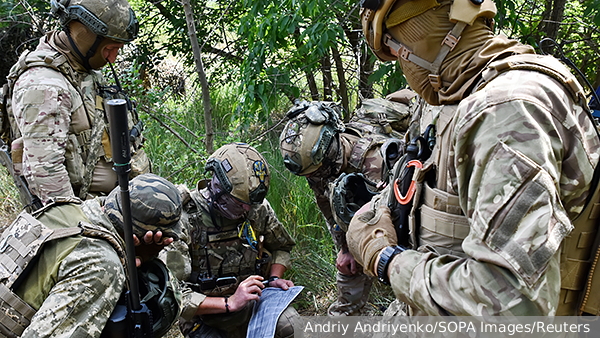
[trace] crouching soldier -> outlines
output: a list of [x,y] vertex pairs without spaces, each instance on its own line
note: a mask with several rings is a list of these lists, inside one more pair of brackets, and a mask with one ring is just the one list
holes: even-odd
[[[290,265],[290,253],[295,243],[278,219],[268,201],[264,198],[268,191],[270,180],[269,168],[263,156],[255,149],[247,144],[237,143],[225,145],[217,150],[206,162],[206,169],[214,174],[210,181],[200,181],[195,189],[190,192],[186,187],[181,187],[184,212],[182,216],[183,234],[181,240],[164,249],[159,256],[184,284],[180,328],[185,337],[245,337],[254,306],[266,285],[287,290],[294,285],[292,281],[283,279],[283,274]],[[293,322],[300,319],[295,309],[290,306],[280,316],[277,324],[275,337],[293,337]]]
[[[0,238],[0,285],[1,291],[0,333],[10,337],[99,337],[119,299],[126,281],[123,233],[123,217],[121,213],[120,192],[117,186],[108,197],[97,198],[83,202],[76,198],[56,198],[54,202],[31,214],[22,212]],[[145,260],[173,241],[174,231],[181,214],[180,197],[176,187],[168,181],[153,174],[145,174],[135,178],[130,182],[131,210],[137,252],[141,260]]]
[[313,190],[317,204],[325,219],[326,224],[339,251],[336,261],[338,298],[328,309],[328,316],[358,315],[368,300],[373,279],[363,273],[348,250],[345,234],[351,215],[341,216],[339,208],[332,207],[333,202],[331,185],[338,186],[336,180],[340,175],[361,174],[372,186],[385,182],[388,170],[392,167],[394,159],[400,158],[398,152],[401,148],[401,133],[406,130],[410,114],[409,106],[416,94],[409,90],[403,90],[396,93],[390,100],[378,99],[365,100],[349,123],[342,123],[340,107],[331,102],[299,102],[287,114],[290,119],[280,135],[280,149],[286,168],[296,175],[306,177],[309,187]]

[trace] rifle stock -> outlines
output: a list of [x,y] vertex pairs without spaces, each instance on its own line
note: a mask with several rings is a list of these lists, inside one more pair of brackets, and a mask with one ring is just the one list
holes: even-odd
[[12,178],[15,185],[19,191],[20,199],[24,207],[30,213],[42,207],[43,206],[40,199],[36,196],[31,193],[26,182],[22,176],[16,174],[14,170],[12,158],[10,152],[8,145],[4,143],[4,141],[0,138],[0,162],[7,170],[9,174]]

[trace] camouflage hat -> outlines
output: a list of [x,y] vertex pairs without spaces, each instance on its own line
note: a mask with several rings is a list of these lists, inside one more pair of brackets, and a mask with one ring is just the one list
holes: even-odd
[[[181,198],[178,189],[170,182],[163,178],[153,174],[143,174],[136,177],[129,182],[133,233],[140,238],[148,231],[162,231],[164,237],[168,237],[179,238],[178,234],[180,230],[179,220],[182,212]],[[121,210],[121,198],[120,187],[113,189],[106,199],[104,205],[105,212],[119,232],[123,232],[123,218]]]
[[139,23],[133,10],[127,0],[51,0],[51,13],[54,17],[58,18],[63,28],[67,27],[70,22],[74,20],[78,21],[87,27],[94,33],[100,36],[106,37],[119,42],[128,42],[132,41],[137,37],[139,28]]
[[280,149],[286,168],[296,175],[304,176],[312,173],[321,167],[327,153],[327,151],[339,132],[343,132],[345,128],[340,118],[340,106],[332,102],[309,102],[303,101],[296,104],[287,114],[290,119],[284,128],[280,136]]
[[217,178],[223,190],[227,192],[239,201],[249,204],[261,204],[268,191],[270,182],[270,171],[267,163],[263,156],[253,147],[244,143],[231,143],[223,146],[216,150],[208,159],[205,168],[206,171],[212,171]]

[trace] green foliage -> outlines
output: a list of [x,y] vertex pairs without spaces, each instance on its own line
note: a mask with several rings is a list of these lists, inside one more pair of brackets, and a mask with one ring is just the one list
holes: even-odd
[[14,184],[13,180],[4,166],[0,165],[0,232],[7,226],[8,226],[21,210],[22,206],[17,189]]
[[369,81],[375,83],[380,83],[382,88],[382,93],[391,93],[406,87],[407,85],[406,79],[404,78],[402,70],[397,62],[391,63],[379,63],[378,69],[372,73],[369,77]]
[[[8,74],[11,66],[17,61],[20,54],[27,49],[35,49],[42,32],[48,30],[53,23],[49,16],[49,2],[41,0],[18,1],[16,0],[4,0],[0,2],[0,61],[0,85],[6,82],[5,78]],[[30,15],[36,20],[34,24]]]

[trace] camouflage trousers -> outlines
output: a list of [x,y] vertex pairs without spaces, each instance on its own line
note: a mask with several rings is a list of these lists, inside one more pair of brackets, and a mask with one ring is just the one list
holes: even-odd
[[[56,282],[49,291],[45,290],[41,293],[48,292],[47,296],[43,295],[39,297],[45,297],[42,304],[32,319],[31,323],[23,333],[21,337],[99,337],[118,300],[125,282],[125,276],[124,271],[116,252],[106,241],[99,239],[83,238],[75,248],[64,259],[60,265],[56,277]],[[29,278],[51,278],[47,275],[38,274]],[[57,260],[62,258],[59,251],[56,255]],[[44,250],[43,254],[53,254]]]
[[340,316],[360,315],[359,311],[367,303],[374,278],[368,276],[361,272],[355,275],[344,275],[338,271],[336,277],[338,298],[328,309],[328,315],[332,317]]
[[[193,326],[185,325],[180,324],[180,328],[186,338],[240,338],[245,337],[252,313],[255,301],[252,301],[243,309],[235,313],[227,314],[203,315],[195,321]],[[301,327],[301,318],[297,311],[290,305],[283,312],[278,320],[275,332],[275,338],[290,338],[294,337],[294,325]]]

